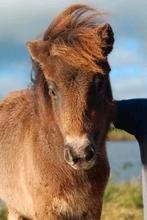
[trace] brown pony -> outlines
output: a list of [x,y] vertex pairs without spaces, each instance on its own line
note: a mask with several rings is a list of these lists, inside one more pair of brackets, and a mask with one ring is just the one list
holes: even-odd
[[111,119],[113,107],[111,90],[109,80],[109,74],[110,68],[108,63],[107,56],[112,50],[114,40],[112,30],[109,24],[99,24],[96,17],[98,13],[84,5],[73,5],[67,9],[53,21],[45,33],[43,39],[34,41],[28,43],[28,48],[33,61],[33,66],[35,74],[31,88],[10,94],[0,105],[0,196],[7,204],[9,211],[9,220],[29,219],[38,220],[96,220],[100,219],[101,214],[103,194],[109,175],[109,166],[105,146],[105,138]]

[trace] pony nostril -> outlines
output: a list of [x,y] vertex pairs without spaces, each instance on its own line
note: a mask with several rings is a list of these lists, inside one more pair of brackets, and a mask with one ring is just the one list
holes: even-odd
[[64,150],[64,158],[68,163],[72,163],[76,164],[80,159],[80,158],[74,155],[71,149],[67,148]]
[[85,160],[87,161],[91,160],[94,156],[94,151],[92,147],[90,146],[88,146],[85,151]]
[[64,159],[69,163],[73,161],[73,156],[71,150],[68,148],[67,147],[64,151]]
[[80,158],[76,157],[73,157],[73,162],[76,163],[78,162]]
[[91,160],[93,158],[94,154],[95,153],[91,150],[92,151],[89,151],[85,158],[87,162],[88,161]]

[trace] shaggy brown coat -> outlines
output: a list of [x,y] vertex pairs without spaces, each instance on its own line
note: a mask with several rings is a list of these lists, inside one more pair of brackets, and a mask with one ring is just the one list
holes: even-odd
[[[57,17],[49,27],[44,35],[43,40],[39,40],[28,43],[28,47],[33,60],[35,75],[31,88],[26,90],[12,93],[0,104],[0,196],[7,204],[9,211],[9,220],[17,220],[25,218],[36,220],[96,220],[100,219],[101,214],[103,194],[109,175],[109,166],[105,146],[105,137],[110,123],[112,111],[112,97],[108,74],[110,70],[107,57],[113,46],[113,33],[109,24],[101,25],[97,23],[96,17],[96,13],[84,5],[74,5],[65,10],[62,14]],[[95,141],[98,147],[96,150],[96,164],[90,169],[82,169],[76,170],[71,166],[67,164],[64,158],[65,138],[67,134],[73,137],[85,134],[89,134],[93,137],[95,133],[99,134]],[[57,95],[54,90],[50,88],[50,81],[55,81],[60,91],[59,98],[62,93],[62,99],[58,100]],[[100,82],[96,88],[98,91],[95,96],[95,82],[98,76]]]

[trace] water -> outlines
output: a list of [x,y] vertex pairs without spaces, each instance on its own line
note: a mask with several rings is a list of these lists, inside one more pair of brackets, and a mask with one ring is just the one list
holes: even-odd
[[134,141],[130,142],[124,141],[123,143],[122,141],[118,142],[113,142],[109,141],[111,142],[107,142],[107,149],[110,165],[112,173],[111,178],[112,176],[112,180],[117,181],[126,181],[130,180],[134,178],[137,178],[141,176],[141,165],[140,156],[139,147],[138,143]]

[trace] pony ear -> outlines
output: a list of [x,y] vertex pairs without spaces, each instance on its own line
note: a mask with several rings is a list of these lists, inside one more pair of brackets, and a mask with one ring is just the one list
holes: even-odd
[[100,41],[102,52],[103,55],[106,56],[112,51],[114,42],[114,34],[112,29],[110,25],[109,24],[105,24],[100,26],[99,26],[97,30],[98,37],[100,40]]
[[32,58],[34,60],[41,64],[45,62],[49,55],[49,53],[48,42],[41,40],[33,40],[35,41],[31,41],[27,43],[27,47]]

